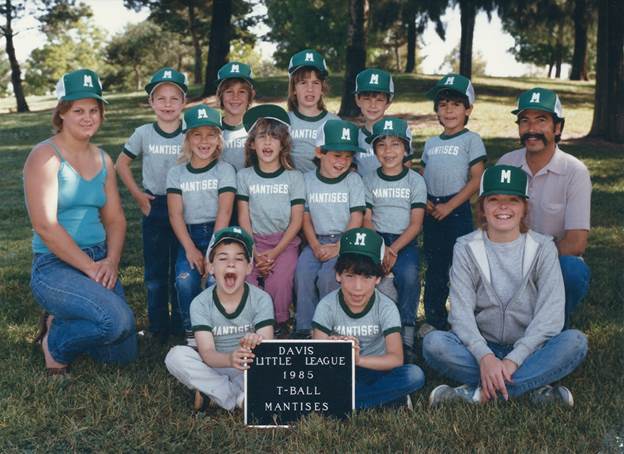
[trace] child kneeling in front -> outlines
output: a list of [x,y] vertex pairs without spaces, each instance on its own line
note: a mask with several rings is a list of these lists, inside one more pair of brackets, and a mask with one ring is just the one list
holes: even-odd
[[243,371],[249,368],[254,358],[253,349],[265,339],[272,339],[274,320],[273,306],[270,296],[262,290],[245,282],[253,267],[253,240],[241,227],[229,227],[216,232],[208,252],[208,271],[214,276],[216,284],[206,289],[192,301],[190,311],[191,321],[198,349],[188,346],[175,346],[168,353],[164,361],[170,373],[190,389],[195,391],[194,400],[194,411],[202,411],[210,401],[227,410],[244,407],[244,386]]
[[404,365],[401,335],[401,320],[395,303],[375,288],[383,275],[384,241],[373,229],[355,228],[345,232],[341,238],[339,256],[335,268],[340,288],[326,295],[319,303],[313,317],[313,339],[348,339],[354,341],[356,370],[355,385],[356,408],[363,409],[381,406],[395,406],[405,404],[411,409],[411,400],[409,395],[422,387],[425,381],[424,374],[418,366],[411,364]]

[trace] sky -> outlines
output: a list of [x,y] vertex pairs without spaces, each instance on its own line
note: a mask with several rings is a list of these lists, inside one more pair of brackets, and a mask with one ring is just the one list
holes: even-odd
[[[521,76],[534,70],[531,66],[516,62],[514,58],[508,51],[515,41],[509,34],[503,32],[500,19],[495,13],[489,22],[485,13],[480,13],[477,17],[474,35],[473,51],[482,53],[487,59],[486,74],[494,76]],[[425,57],[420,68],[421,72],[428,74],[438,74],[440,66],[446,55],[460,42],[460,20],[459,7],[447,10],[442,20],[446,25],[446,41],[442,41],[437,35],[433,24],[429,24],[422,37],[424,44],[420,54]],[[92,8],[96,24],[111,35],[121,31],[126,24],[144,21],[148,15],[148,11],[144,10],[137,13],[124,8],[122,0],[82,0]],[[45,36],[37,30],[37,21],[27,16],[15,23],[14,29],[19,32],[15,40],[16,53],[19,61],[24,63],[31,51],[45,43]],[[259,43],[259,49],[265,58],[270,60],[274,46],[270,43]],[[2,49],[5,44],[2,39]]]

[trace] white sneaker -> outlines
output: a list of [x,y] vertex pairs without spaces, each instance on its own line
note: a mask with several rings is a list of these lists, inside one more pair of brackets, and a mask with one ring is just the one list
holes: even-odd
[[243,392],[241,392],[237,398],[236,403],[236,407],[242,409],[244,409],[244,405],[245,393]]
[[444,402],[457,401],[461,400],[472,404],[476,404],[480,403],[481,397],[481,392],[480,387],[475,387],[467,385],[463,385],[455,388],[445,384],[436,387],[431,393],[429,397],[429,405],[432,407],[438,406]]
[[530,395],[531,401],[536,404],[543,404],[558,403],[569,407],[573,407],[574,401],[571,391],[566,386],[556,386],[546,385],[532,391]]
[[406,406],[409,411],[413,411],[413,404],[410,396],[409,393],[406,397]]

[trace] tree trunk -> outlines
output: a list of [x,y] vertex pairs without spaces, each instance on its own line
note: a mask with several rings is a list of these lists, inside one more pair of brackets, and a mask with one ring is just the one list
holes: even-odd
[[594,116],[590,136],[598,136],[617,143],[624,143],[624,3],[619,0],[600,0],[598,10],[598,33],[595,101]]
[[570,80],[587,80],[587,71],[586,67],[588,42],[587,37],[587,26],[585,12],[587,6],[586,4],[586,0],[575,0],[574,17],[575,36],[574,45],[574,50],[572,60],[572,65],[570,75]]
[[550,78],[552,77],[552,73],[554,66],[554,62],[552,59],[549,64],[548,71],[548,78]]
[[18,60],[17,61],[13,40],[14,35],[12,29],[12,15],[13,8],[10,0],[5,0],[6,18],[6,24],[4,32],[4,36],[6,43],[6,52],[9,59],[11,71],[11,78],[13,90],[17,106],[17,112],[21,113],[30,111],[24,95],[21,78],[21,72]]
[[459,72],[466,77],[471,78],[472,68],[472,56],[474,29],[476,16],[476,8],[471,0],[460,0],[461,28],[460,55],[460,59]]
[[405,16],[407,23],[407,51],[405,73],[412,73],[415,71],[416,61],[417,34],[416,31],[416,17],[415,8],[411,5],[411,1]]
[[369,6],[368,0],[349,0],[349,5],[350,21],[348,29],[345,76],[340,109],[338,115],[342,117],[354,117],[360,114],[359,109],[355,103],[353,92],[355,88],[355,79],[357,74],[366,67],[366,44],[368,20]]
[[558,23],[557,36],[556,49],[555,74],[555,78],[560,80],[561,76],[561,71],[563,56],[563,41],[564,35],[563,37],[564,26],[563,22]]
[[213,0],[212,21],[209,42],[209,46],[208,57],[205,74],[205,82],[202,96],[205,97],[215,94],[218,69],[226,63],[230,50],[230,44],[232,33],[231,19],[232,13],[232,0]]
[[136,86],[136,90],[139,91],[142,89],[141,78],[140,67],[137,65],[136,64],[133,68],[134,74],[135,74]]
[[202,54],[201,45],[196,28],[196,18],[195,9],[192,3],[189,3],[188,6],[189,28],[191,34],[191,38],[194,51],[194,84],[201,84],[202,80]]

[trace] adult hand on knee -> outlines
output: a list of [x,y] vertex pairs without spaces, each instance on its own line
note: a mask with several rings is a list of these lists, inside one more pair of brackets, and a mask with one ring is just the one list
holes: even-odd
[[490,400],[495,399],[497,391],[500,392],[505,400],[509,398],[505,383],[510,383],[512,379],[511,375],[501,360],[495,357],[494,354],[490,353],[482,357],[479,364],[480,368],[482,394],[482,398],[487,401]]

